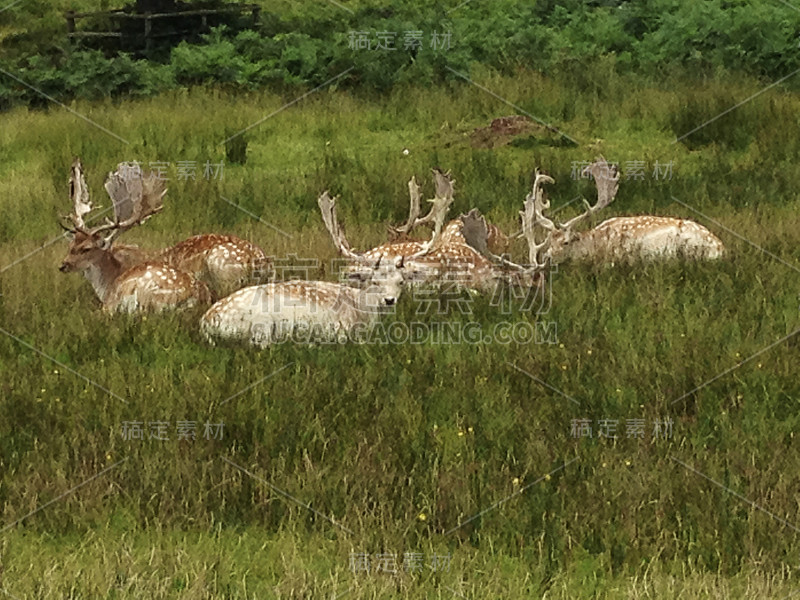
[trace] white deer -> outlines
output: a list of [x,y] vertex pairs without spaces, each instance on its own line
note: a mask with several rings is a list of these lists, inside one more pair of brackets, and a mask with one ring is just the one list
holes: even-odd
[[159,311],[168,308],[184,307],[211,303],[211,294],[206,285],[188,273],[159,261],[145,261],[127,269],[111,250],[113,241],[119,234],[141,223],[162,209],[162,201],[166,191],[162,182],[152,177],[134,176],[118,171],[110,175],[105,185],[113,203],[115,219],[90,229],[86,228],[84,218],[92,209],[80,159],[76,158],[71,168],[70,189],[72,205],[71,220],[74,228],[69,228],[72,237],[68,252],[60,267],[61,272],[82,272],[89,281],[105,310],[112,313],[117,312]]
[[[596,204],[592,206],[587,204],[584,212],[565,223],[555,224],[543,215],[541,225],[553,230],[549,253],[554,264],[569,260],[627,262],[640,260],[675,259],[700,260],[721,258],[725,251],[723,243],[705,227],[691,220],[648,215],[610,218],[589,231],[576,232],[574,228],[607,206],[614,200],[619,187],[619,175],[616,166],[610,166],[601,156],[596,162],[584,169],[584,173],[592,176],[596,182],[598,197]],[[549,209],[549,201],[545,201],[544,210]]]
[[318,342],[346,339],[348,335],[369,324],[396,304],[402,292],[404,280],[402,258],[395,263],[375,264],[370,275],[363,278],[361,288],[333,282],[296,280],[251,286],[239,290],[215,303],[201,318],[201,331],[212,344],[215,338],[244,340],[260,348],[288,340]]
[[[345,271],[348,281],[357,285],[319,281],[291,281],[265,284],[244,288],[215,303],[201,318],[201,331],[211,343],[215,338],[244,340],[258,347],[265,347],[285,340],[322,342],[340,339],[356,333],[396,305],[408,276],[404,257],[372,260],[364,255],[352,251],[336,216],[336,200],[326,191],[319,197],[318,201],[325,225],[341,253],[360,265],[359,269]],[[448,206],[452,201],[452,179],[441,173],[435,201],[436,206]],[[421,258],[433,248],[441,234],[441,218],[435,227],[431,240],[422,244],[409,258]]]

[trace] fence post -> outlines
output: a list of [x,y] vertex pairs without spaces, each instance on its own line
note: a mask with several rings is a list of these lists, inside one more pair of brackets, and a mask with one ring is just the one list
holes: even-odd
[[67,30],[68,34],[75,32],[75,11],[70,10],[65,12],[65,17],[67,24]]
[[149,53],[152,45],[151,40],[152,21],[150,12],[146,12],[145,15],[144,27],[145,45],[145,51]]

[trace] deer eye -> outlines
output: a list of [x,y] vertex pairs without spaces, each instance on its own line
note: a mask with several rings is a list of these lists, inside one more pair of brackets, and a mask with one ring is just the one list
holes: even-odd
[[83,254],[88,252],[92,249],[89,247],[84,247],[79,250],[79,253]]

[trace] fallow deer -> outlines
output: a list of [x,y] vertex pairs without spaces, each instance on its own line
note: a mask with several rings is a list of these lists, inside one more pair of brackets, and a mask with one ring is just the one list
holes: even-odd
[[[390,242],[367,251],[361,255],[355,255],[347,244],[342,244],[339,238],[338,223],[331,222],[330,209],[334,200],[324,194],[319,200],[326,226],[331,234],[341,255],[349,258],[360,256],[375,260],[389,260],[404,259],[410,283],[439,285],[454,284],[465,288],[487,292],[493,291],[499,282],[497,269],[493,263],[467,244],[462,233],[462,220],[456,219],[444,225],[446,217],[453,200],[453,187],[455,182],[449,174],[435,168],[434,173],[436,192],[429,214],[419,219],[420,188],[413,176],[409,183],[411,206],[408,222],[401,227],[391,228],[394,233],[404,234],[420,224],[433,224],[433,238],[427,242],[419,241]],[[487,231],[493,231],[489,239],[500,240],[500,236],[504,237],[498,228],[487,225]],[[347,270],[351,273],[362,268],[357,265]]]
[[92,285],[105,310],[112,313],[118,312],[159,311],[164,309],[211,303],[211,294],[206,285],[187,273],[162,262],[146,261],[127,269],[111,250],[113,240],[120,234],[141,223],[162,209],[163,196],[166,192],[162,182],[151,177],[123,175],[119,170],[108,177],[106,188],[112,200],[115,218],[91,229],[86,228],[84,217],[93,209],[80,160],[76,158],[71,168],[70,187],[72,210],[70,217],[73,227],[69,229],[72,237],[68,253],[60,267],[61,272],[82,272]]
[[[576,232],[575,227],[610,204],[615,198],[619,183],[619,175],[616,166],[610,166],[601,156],[596,162],[584,169],[584,174],[590,174],[596,182],[598,200],[594,206],[587,205],[584,212],[565,223],[555,224],[544,216],[541,224],[553,230],[549,252],[553,262],[558,263],[568,260],[646,261],[660,259],[718,259],[724,255],[724,247],[721,241],[705,227],[691,220],[647,215],[610,218],[589,231]],[[544,209],[550,208],[548,201]]]
[[[199,234],[186,239],[173,246],[161,250],[149,251],[133,245],[115,243],[111,248],[112,253],[126,269],[146,261],[158,261],[187,272],[204,281],[210,288],[216,297],[224,296],[248,283],[252,283],[264,277],[271,266],[270,261],[261,248],[251,242],[232,235],[210,234]],[[120,181],[130,175],[130,179],[141,179],[142,173],[137,163],[121,163],[118,168],[119,177],[115,178],[110,175],[106,183],[109,194],[114,194],[114,187],[120,185]]]
[[402,292],[404,280],[403,260],[393,263],[380,261],[374,264],[369,274],[359,273],[363,279],[361,288],[333,282],[296,280],[251,286],[239,290],[215,303],[201,318],[201,331],[209,342],[213,343],[215,338],[243,340],[257,347],[264,347],[286,340],[317,342],[333,341],[345,338],[360,327],[365,327],[396,304]]
[[[351,249],[336,216],[336,200],[326,191],[318,199],[324,222],[340,253],[359,264],[360,268],[344,271],[346,279],[357,286],[321,281],[291,281],[252,286],[240,290],[214,304],[201,319],[201,330],[209,341],[220,338],[245,340],[259,348],[297,336],[308,341],[325,341],[338,339],[366,326],[396,304],[409,277],[408,261],[419,260],[434,249],[441,234],[443,217],[437,220],[432,238],[424,243],[406,258],[400,256],[390,260],[381,259],[374,260]],[[434,202],[439,214],[444,215],[452,199],[452,179],[447,175],[437,171],[437,197]]]
[[127,268],[148,260],[161,262],[190,273],[207,284],[217,298],[227,295],[247,284],[252,284],[267,277],[271,267],[271,261],[259,246],[236,236],[220,234],[200,234],[188,238],[175,245],[162,250],[150,251],[142,249],[137,246],[124,244],[114,244],[111,249],[117,259]]

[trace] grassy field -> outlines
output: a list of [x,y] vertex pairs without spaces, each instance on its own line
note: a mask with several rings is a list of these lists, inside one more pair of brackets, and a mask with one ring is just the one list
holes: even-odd
[[[542,130],[499,148],[474,148],[469,133],[517,110],[469,83],[431,89],[405,88],[379,99],[324,88],[244,132],[246,159],[222,142],[295,99],[262,93],[232,96],[218,90],[193,89],[139,102],[80,103],[44,112],[21,109],[0,115],[0,588],[10,598],[781,598],[800,593],[800,438],[800,386],[797,373],[800,319],[799,96],[775,87],[675,144],[675,140],[764,86],[750,80],[666,81],[656,89],[618,76],[600,66],[563,81],[520,70],[513,78],[475,70],[475,82],[560,129],[568,138]],[[308,276],[328,278],[334,251],[316,210],[316,197],[326,187],[341,195],[340,212],[352,244],[362,250],[385,239],[385,224],[405,219],[408,178],[414,173],[430,193],[429,168],[440,165],[456,175],[456,212],[476,206],[507,231],[513,231],[532,168],[539,165],[557,180],[550,193],[556,207],[593,194],[589,182],[572,179],[573,164],[601,154],[623,168],[619,197],[603,216],[650,213],[694,218],[718,234],[730,251],[726,260],[704,265],[561,266],[552,278],[552,303],[544,314],[499,311],[485,298],[470,299],[470,313],[419,314],[423,301],[409,293],[386,321],[477,323],[487,333],[500,323],[556,324],[557,343],[370,344],[338,346],[280,345],[261,352],[238,345],[208,346],[197,332],[198,313],[130,319],[105,316],[84,279],[56,271],[66,249],[56,218],[68,210],[67,171],[74,154],[82,157],[96,204],[107,205],[101,182],[119,161],[165,162],[170,179],[165,211],[123,240],[153,247],[205,231],[234,233],[259,243],[269,254],[320,260]],[[144,421],[145,440],[122,439],[124,425]],[[178,421],[197,422],[196,440],[177,440]],[[603,419],[619,421],[616,440],[597,436]],[[627,419],[644,419],[644,439],[626,436]],[[178,179],[180,161],[196,161],[196,180]],[[166,422],[168,440],[150,439],[149,422]],[[591,420],[592,437],[574,437],[575,419]],[[203,176],[205,162],[225,164],[218,176]],[[221,436],[206,435],[204,423],[224,423]],[[633,160],[646,164],[643,178],[629,177]],[[672,165],[671,175],[654,176],[655,163]],[[654,435],[655,423],[671,422],[670,434]],[[558,216],[576,215],[576,202]]]

